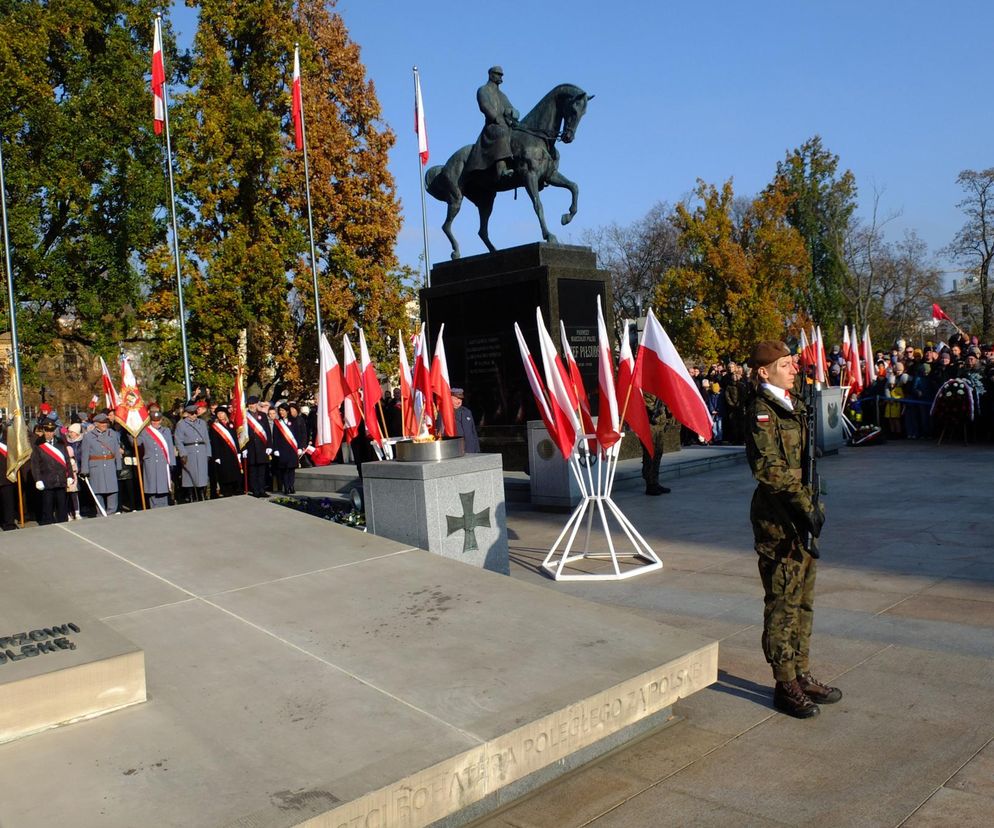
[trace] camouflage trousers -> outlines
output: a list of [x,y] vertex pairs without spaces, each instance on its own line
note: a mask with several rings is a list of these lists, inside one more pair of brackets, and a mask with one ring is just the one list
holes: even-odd
[[758,555],[758,567],[764,590],[764,625],[762,639],[763,651],[777,681],[790,681],[809,670],[808,659],[813,617],[813,606],[816,570],[816,560],[796,542],[788,555],[773,557],[762,554]]

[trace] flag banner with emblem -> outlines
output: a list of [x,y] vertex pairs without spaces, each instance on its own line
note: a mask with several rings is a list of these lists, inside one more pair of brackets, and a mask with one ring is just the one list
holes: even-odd
[[132,436],[136,437],[149,424],[149,413],[142,399],[137,380],[134,374],[128,356],[121,356],[121,388],[117,405],[114,411],[116,419]]
[[32,453],[30,438],[19,401],[16,382],[11,381],[8,403],[8,412],[11,420],[7,432],[7,478],[11,483],[16,482],[18,469],[29,461]]
[[635,385],[660,399],[681,423],[709,442],[713,436],[713,420],[701,395],[697,390],[686,366],[669,337],[650,308],[647,315],[645,328],[639,348],[635,373]]
[[240,365],[236,370],[235,381],[230,405],[231,413],[231,421],[236,430],[239,448],[244,448],[248,443],[250,439],[247,415],[246,395],[244,391],[243,376]]

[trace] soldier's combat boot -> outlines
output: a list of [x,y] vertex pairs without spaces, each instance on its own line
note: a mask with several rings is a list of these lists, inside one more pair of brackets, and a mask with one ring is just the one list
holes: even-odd
[[816,703],[803,692],[797,678],[788,682],[776,681],[774,693],[774,707],[780,711],[797,718],[805,719],[819,714],[820,709]]
[[797,681],[805,695],[818,704],[835,703],[842,699],[842,693],[840,689],[828,686],[820,682],[816,679],[808,672],[798,676]]

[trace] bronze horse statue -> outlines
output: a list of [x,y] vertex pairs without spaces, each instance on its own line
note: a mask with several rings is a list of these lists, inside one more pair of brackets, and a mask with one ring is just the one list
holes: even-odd
[[464,196],[477,206],[480,218],[479,236],[491,253],[497,251],[488,236],[488,224],[497,192],[524,187],[532,201],[545,241],[554,243],[558,240],[547,228],[539,192],[548,185],[570,190],[572,199],[569,211],[561,216],[561,224],[567,225],[576,214],[579,189],[575,183],[561,174],[558,169],[559,154],[555,147],[555,142],[571,143],[588,102],[594,98],[573,84],[561,84],[550,90],[528,114],[513,126],[511,136],[512,159],[507,164],[512,174],[498,181],[493,168],[464,173],[464,168],[474,145],[465,146],[452,155],[444,165],[429,168],[424,176],[427,193],[447,204],[447,215],[442,227],[452,246],[452,259],[460,258],[459,245],[451,230],[452,222],[460,210]]

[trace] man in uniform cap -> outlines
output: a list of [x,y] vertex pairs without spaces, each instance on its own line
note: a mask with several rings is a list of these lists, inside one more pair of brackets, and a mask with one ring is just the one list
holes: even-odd
[[36,488],[40,493],[40,508],[36,518],[39,525],[68,522],[66,490],[71,474],[68,455],[64,445],[59,445],[56,441],[56,427],[54,421],[48,420],[43,425],[44,437],[34,446],[30,462]]
[[248,465],[249,491],[254,497],[266,497],[266,475],[272,452],[272,434],[270,422],[267,414],[260,410],[259,398],[253,394],[247,398],[247,422],[249,434],[249,442],[245,450],[245,458]]
[[110,429],[110,418],[106,413],[100,412],[94,416],[94,428],[85,433],[81,442],[80,457],[78,461],[80,476],[87,479],[94,495],[100,502],[107,515],[116,514],[118,509],[118,472],[122,467],[122,449],[118,433]]
[[754,346],[750,359],[756,391],[748,410],[746,444],[747,459],[758,484],[752,499],[751,516],[760,574],[765,594],[763,651],[775,677],[774,707],[797,718],[807,718],[820,712],[819,704],[840,701],[841,691],[817,681],[809,671],[809,646],[812,626],[817,547],[805,548],[806,537],[818,538],[825,518],[823,508],[814,505],[811,488],[802,484],[802,465],[808,434],[805,403],[791,392],[797,370],[788,347],[783,342],[765,341]]
[[193,402],[184,407],[184,419],[177,423],[174,432],[174,446],[181,469],[180,484],[184,493],[184,499],[188,502],[205,499],[205,489],[209,482],[208,465],[211,454],[207,424],[198,417],[199,406]]
[[455,413],[456,427],[456,435],[464,438],[464,449],[466,453],[480,453],[480,445],[474,418],[472,412],[464,406],[464,392],[463,388],[453,387],[451,391],[452,402]]
[[138,442],[142,460],[143,484],[150,508],[159,508],[169,505],[169,496],[173,488],[172,469],[176,456],[171,433],[164,423],[161,410],[157,409],[150,412],[150,423],[139,435]]

